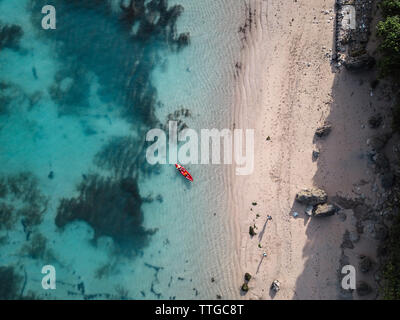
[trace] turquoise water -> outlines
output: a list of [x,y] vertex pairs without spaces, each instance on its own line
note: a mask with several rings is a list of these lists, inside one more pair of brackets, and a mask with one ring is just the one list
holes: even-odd
[[[143,1],[102,1],[98,0],[76,1],[58,0],[51,3],[56,8],[57,30],[44,30],[41,26],[41,8],[48,2],[37,0],[0,0],[0,277],[3,283],[0,298],[77,299],[158,299],[233,298],[237,295],[234,276],[235,256],[229,217],[226,212],[225,179],[219,167],[190,166],[190,170],[195,179],[195,184],[190,184],[177,174],[173,165],[152,166],[145,160],[145,134],[149,129],[165,127],[168,116],[192,128],[223,127],[229,117],[231,68],[238,44],[236,23],[227,23],[242,11],[229,1]],[[56,290],[44,290],[41,286],[43,265],[53,265],[56,270]],[[190,32],[190,41],[186,41],[186,32]]]

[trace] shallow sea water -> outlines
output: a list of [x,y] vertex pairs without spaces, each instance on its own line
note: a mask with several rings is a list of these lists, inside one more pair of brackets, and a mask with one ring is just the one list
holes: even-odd
[[[0,298],[77,299],[194,299],[237,298],[238,292],[234,269],[237,262],[231,218],[227,209],[225,167],[210,165],[187,165],[196,182],[191,184],[178,175],[173,165],[150,166],[145,159],[145,134],[149,129],[165,126],[169,116],[194,129],[228,127],[232,103],[234,63],[239,55],[240,42],[237,31],[243,9],[239,2],[226,0],[133,1],[148,8],[122,11],[119,0],[53,1],[57,14],[57,30],[41,29],[41,9],[47,2],[38,0],[0,0],[0,27],[15,25],[22,29],[12,35],[16,42],[1,42],[0,55],[0,277],[7,280],[0,292]],[[51,264],[56,268],[56,290],[43,290],[41,267]],[[190,44],[180,46],[176,39],[184,32],[190,32]],[[182,5],[184,12],[174,17],[179,8],[175,5]],[[182,109],[190,111],[185,115],[173,113]]]

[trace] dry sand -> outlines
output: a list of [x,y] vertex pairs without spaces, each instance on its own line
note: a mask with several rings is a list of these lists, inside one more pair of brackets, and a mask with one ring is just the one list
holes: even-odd
[[[243,60],[237,84],[237,103],[231,120],[236,128],[251,128],[255,130],[255,172],[249,176],[232,176],[233,187],[231,191],[232,211],[237,222],[237,246],[241,269],[237,276],[242,278],[246,271],[254,275],[249,284],[250,290],[244,297],[251,299],[331,299],[346,298],[340,293],[339,264],[343,252],[357,268],[358,254],[368,254],[374,258],[376,241],[364,234],[354,249],[340,249],[345,230],[354,231],[354,219],[352,210],[343,211],[347,217],[345,221],[338,215],[326,218],[310,218],[304,214],[304,207],[294,202],[295,196],[300,189],[315,186],[325,189],[330,198],[338,194],[354,198],[360,197],[361,193],[373,204],[377,194],[370,190],[376,178],[369,168],[365,155],[367,138],[377,132],[368,128],[367,119],[385,103],[378,93],[371,96],[369,83],[374,77],[374,73],[352,74],[343,69],[335,69],[326,55],[334,46],[334,0],[250,0],[248,25],[243,40]],[[315,141],[314,132],[326,119],[334,125],[331,133],[325,140]],[[275,278],[282,282],[282,288],[275,297],[268,288]],[[257,235],[251,238],[249,234],[249,226],[255,224]],[[320,158],[315,162],[312,158],[312,150],[320,150]],[[357,276],[357,280],[365,278],[373,283],[371,276]],[[294,212],[300,213],[297,218],[292,217]],[[272,221],[267,221],[267,215],[272,215]],[[374,293],[364,298],[375,298]],[[382,130],[388,126],[387,118]],[[328,15],[322,10],[332,10]],[[264,250],[269,255],[263,258]],[[352,298],[359,298],[355,292]]]

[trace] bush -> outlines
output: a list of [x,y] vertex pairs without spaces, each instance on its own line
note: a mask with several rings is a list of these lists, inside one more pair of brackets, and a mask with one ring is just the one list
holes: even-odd
[[400,61],[400,16],[391,16],[385,20],[378,23],[377,27],[378,35],[381,39],[381,43],[378,49],[382,52],[383,56],[379,63],[381,74],[381,76],[392,76],[399,81]]
[[380,5],[380,7],[384,16],[389,16],[400,15],[400,0],[383,0]]

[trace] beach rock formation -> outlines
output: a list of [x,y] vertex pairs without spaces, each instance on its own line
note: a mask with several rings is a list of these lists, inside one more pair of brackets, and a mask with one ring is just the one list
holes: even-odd
[[367,144],[372,150],[372,152],[377,152],[382,150],[385,146],[388,140],[389,140],[391,136],[392,135],[388,133],[384,133],[386,134],[376,135],[372,137],[367,140]]
[[363,281],[359,281],[358,283],[357,281],[356,290],[358,295],[361,296],[365,296],[371,293],[372,293],[373,289],[372,288],[367,282]]
[[337,208],[333,205],[325,203],[326,204],[320,204],[315,207],[313,211],[314,216],[317,217],[323,217],[330,216],[334,215],[337,211]]
[[18,298],[18,293],[20,285],[22,278],[15,272],[14,267],[8,266],[0,266],[0,300],[13,300]]
[[303,204],[308,205],[314,206],[319,204],[323,204],[326,203],[327,199],[327,195],[325,191],[321,189],[316,188],[312,188],[310,189],[306,189],[302,190],[296,194],[296,201]]
[[368,120],[368,124],[371,129],[375,129],[379,127],[381,124],[383,120],[383,119],[382,115],[378,114],[371,116]]
[[320,127],[316,129],[315,135],[320,138],[325,137],[329,135],[332,129],[332,125],[328,122],[326,122]]

